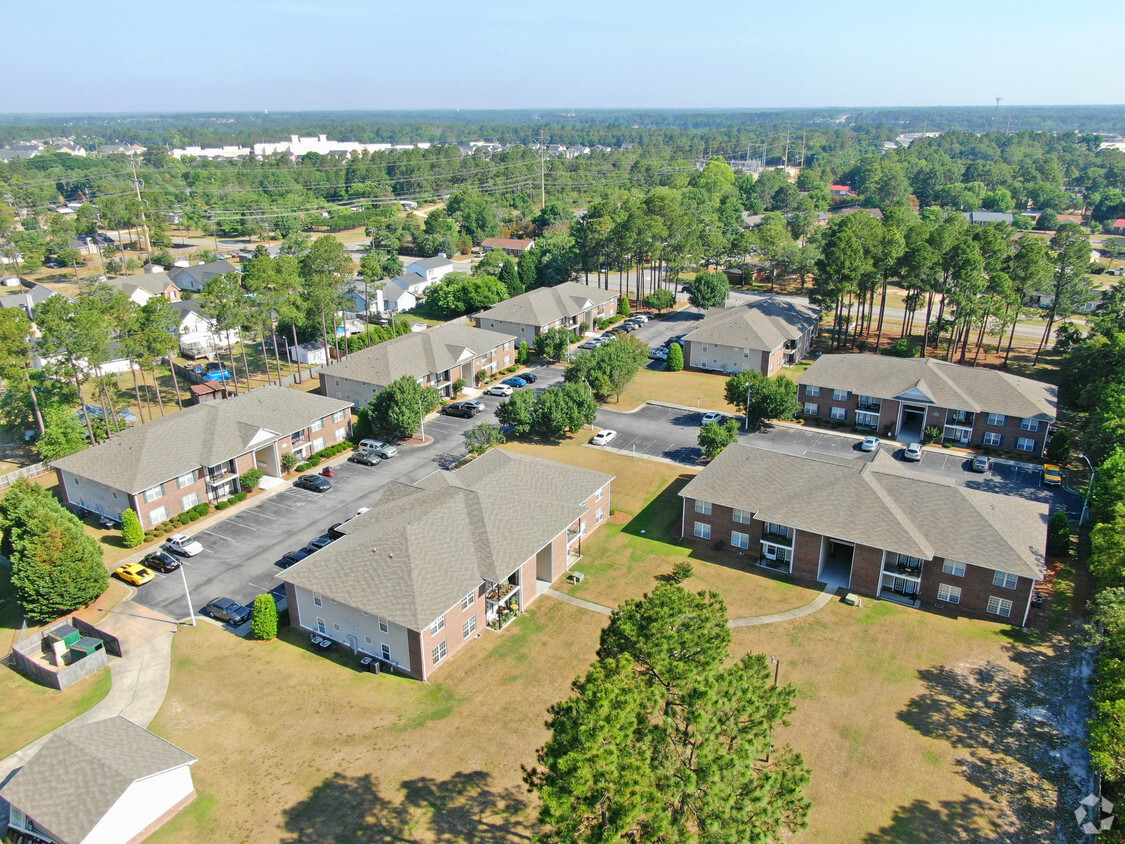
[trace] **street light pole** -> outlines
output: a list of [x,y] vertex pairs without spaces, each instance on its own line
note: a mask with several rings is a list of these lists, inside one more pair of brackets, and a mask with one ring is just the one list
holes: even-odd
[[423,443],[425,438],[424,427],[424,415],[422,409],[422,399],[419,395],[418,401],[419,405],[420,417],[421,435]]
[[196,627],[196,621],[193,609],[183,564],[181,563],[180,567],[181,575],[185,592],[185,597],[187,601],[192,626]]
[[747,387],[745,421],[746,432],[749,433],[749,408],[751,393],[751,382],[748,381]]
[[1087,515],[1091,491],[1096,477],[1096,472],[1093,468],[1090,460],[1083,452],[1078,455],[1085,461],[1091,472],[1091,476],[1087,488],[1079,521],[1079,526],[1083,525]]

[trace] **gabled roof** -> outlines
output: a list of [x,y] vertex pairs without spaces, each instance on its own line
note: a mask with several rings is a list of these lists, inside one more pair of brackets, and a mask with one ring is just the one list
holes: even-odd
[[458,471],[437,471],[413,485],[392,481],[372,509],[347,523],[345,536],[281,574],[278,578],[414,630],[422,630],[485,580],[502,581],[583,515],[585,501],[613,478],[609,475],[494,448]]
[[525,325],[541,327],[578,314],[617,298],[617,293],[575,282],[565,282],[554,287],[537,288],[504,301],[489,309],[481,312],[475,316],[480,325],[486,320],[496,320]]
[[154,295],[163,295],[169,286],[176,286],[171,277],[166,272],[156,272],[116,278],[107,280],[109,284],[131,294],[136,288]]
[[1053,420],[1056,416],[1059,390],[1053,385],[989,369],[969,367],[928,358],[904,358],[865,354],[833,354],[821,356],[797,379],[799,384],[831,389],[839,389],[873,397],[927,403],[950,409],[1004,414],[1011,417]]
[[408,273],[416,267],[420,267],[426,270],[437,269],[448,266],[452,267],[452,261],[446,257],[437,256],[428,258],[419,259],[410,263],[407,268]]
[[240,271],[235,266],[225,259],[222,259],[202,264],[196,264],[186,267],[172,267],[167,272],[176,286],[182,289],[202,290],[206,282],[219,275]]
[[758,519],[924,559],[938,556],[1035,579],[1043,578],[1048,504],[958,486],[949,478],[917,474],[880,451],[870,460],[808,454],[797,456],[733,443],[682,489],[679,495],[750,511]]
[[728,309],[716,308],[707,310],[702,321],[684,337],[685,341],[705,343],[744,349],[771,351],[783,345],[786,341],[798,339],[820,322],[820,309],[801,299],[768,297]]
[[535,241],[531,239],[503,238],[496,237],[485,238],[482,242],[482,246],[503,249],[512,249],[525,250],[529,249],[533,246]]
[[427,331],[400,336],[352,354],[322,370],[321,375],[326,378],[341,377],[372,385],[379,389],[404,376],[422,378],[430,374],[444,372],[463,361],[469,352],[474,357],[489,352],[503,344],[515,339],[512,335],[475,328],[458,323],[445,323]]
[[133,783],[197,761],[195,757],[121,716],[60,729],[45,742],[35,755],[0,791],[0,796],[29,816],[56,840],[83,841]]
[[270,440],[289,435],[317,420],[349,407],[348,402],[275,386],[266,386],[225,400],[183,409],[169,416],[130,428],[108,441],[54,461],[51,466],[129,493],[136,493],[200,467],[212,466],[247,452],[253,443],[259,448],[264,440],[260,432],[266,432]]

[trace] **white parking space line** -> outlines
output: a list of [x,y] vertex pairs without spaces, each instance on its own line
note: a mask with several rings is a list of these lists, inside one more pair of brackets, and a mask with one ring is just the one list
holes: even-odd
[[260,511],[260,509],[256,508],[254,509],[246,510],[240,513],[238,517],[247,516],[257,516],[272,521],[276,521],[278,517],[276,516],[272,516]]
[[233,520],[228,523],[242,530],[248,530],[253,532],[257,532],[260,528],[255,527],[242,523]]
[[216,532],[211,529],[200,531],[198,535],[206,535],[210,536],[230,542],[234,542],[237,541],[233,538],[225,536]]

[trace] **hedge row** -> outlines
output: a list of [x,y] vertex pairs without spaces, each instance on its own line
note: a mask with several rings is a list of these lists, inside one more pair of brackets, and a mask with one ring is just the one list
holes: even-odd
[[314,454],[305,462],[299,464],[294,467],[294,471],[299,473],[304,472],[319,465],[324,460],[343,452],[354,448],[355,444],[348,440],[346,440],[328,447]]
[[211,509],[210,503],[203,502],[190,509],[161,523],[145,532],[145,540],[150,541],[169,533],[173,533],[185,526],[209,514]]

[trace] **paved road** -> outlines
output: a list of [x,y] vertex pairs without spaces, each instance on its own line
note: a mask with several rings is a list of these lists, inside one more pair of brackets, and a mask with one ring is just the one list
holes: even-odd
[[[697,440],[702,414],[707,408],[696,410],[649,404],[634,412],[624,412],[601,408],[596,421],[597,427],[614,429],[619,433],[609,448],[638,455],[660,457],[688,465],[696,465],[701,455]],[[1041,471],[1007,463],[996,463],[988,474],[977,474],[969,470],[969,459],[960,454],[938,448],[927,448],[922,462],[915,464],[902,464],[921,474],[938,475],[949,478],[966,487],[1047,502],[1054,508],[1065,509],[1073,520],[1079,517],[1082,502],[1079,497],[1063,488],[1043,486]],[[775,426],[766,430],[740,435],[739,441],[750,446],[795,454],[818,453],[859,460],[870,460],[872,455],[859,450],[860,438],[813,429]],[[902,447],[884,443],[882,450],[900,460]]]
[[[325,494],[292,488],[277,492],[225,520],[193,534],[206,549],[194,557],[182,560],[195,612],[215,597],[228,597],[248,605],[257,594],[282,589],[276,577],[283,554],[300,549],[334,523],[352,517],[358,508],[372,505],[378,494],[391,480],[413,482],[438,469],[451,466],[465,455],[464,435],[470,427],[483,421],[495,421],[495,407],[503,400],[498,397],[481,396],[488,409],[473,420],[442,416],[425,421],[426,434],[435,441],[425,447],[401,448],[397,456],[374,467],[334,461],[333,488]],[[176,618],[187,618],[188,610],[181,573],[156,574],[156,580],[138,589],[137,602]],[[562,370],[556,367],[539,367],[533,370],[540,376],[534,388],[539,389],[561,382]]]

